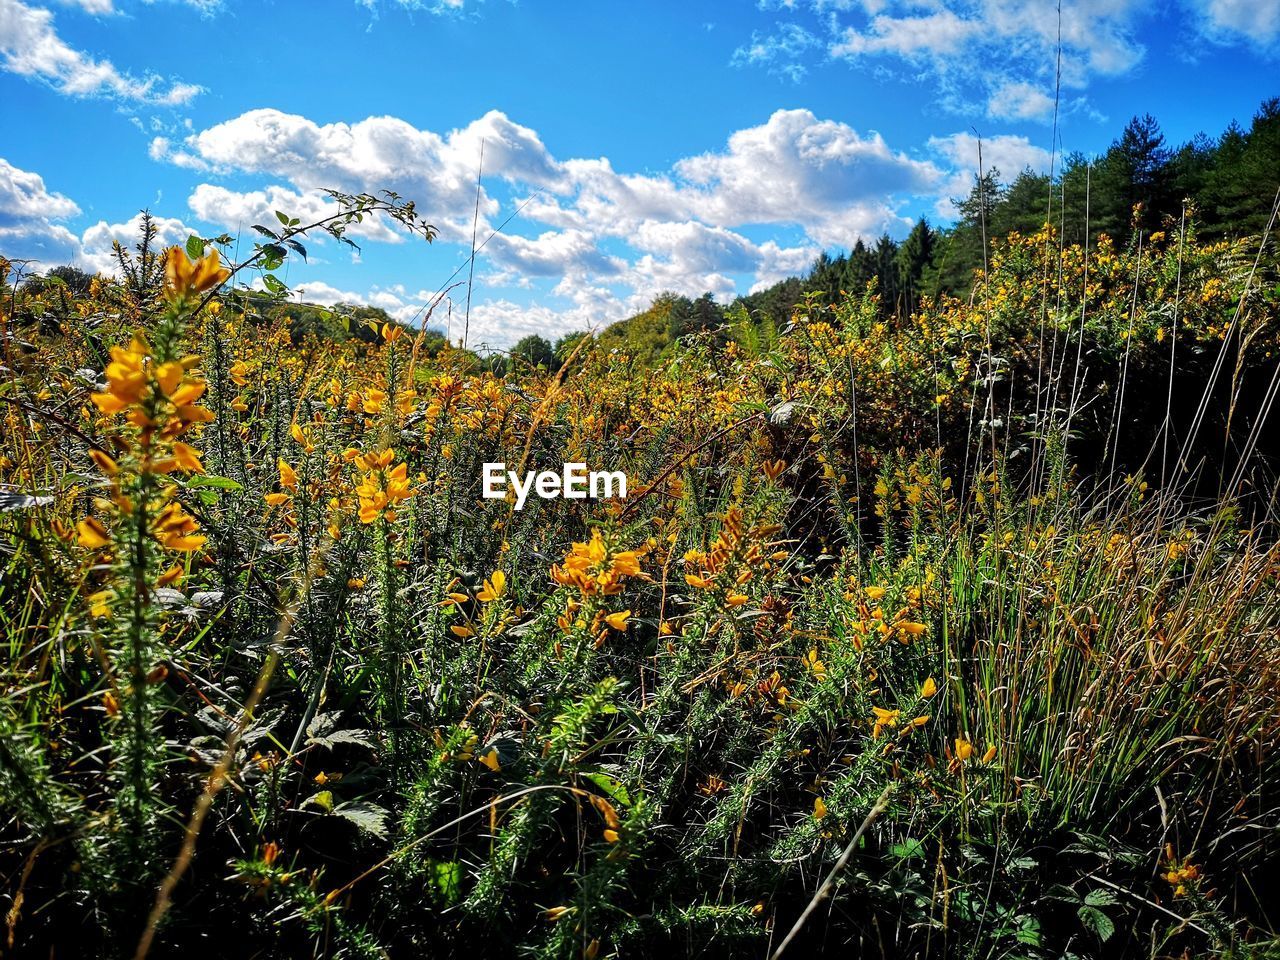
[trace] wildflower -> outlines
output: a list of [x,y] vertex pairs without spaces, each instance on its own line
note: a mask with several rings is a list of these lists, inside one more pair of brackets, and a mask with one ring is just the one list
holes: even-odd
[[230,271],[222,267],[218,250],[213,250],[193,263],[181,247],[174,245],[165,254],[165,297],[172,302],[189,296],[202,294],[222,284],[230,275]]
[[884,587],[878,586],[869,586],[864,589],[867,598],[874,602],[878,601],[884,597],[887,591]]
[[625,631],[631,616],[630,609],[610,614],[605,617],[605,622],[616,631]]
[[828,808],[824,801],[821,797],[815,797],[813,808],[813,816],[815,820],[820,820],[826,817],[828,813]]
[[500,771],[501,767],[498,751],[495,749],[491,749],[486,753],[475,758],[485,766],[494,772]]
[[920,696],[924,699],[932,698],[937,692],[937,685],[932,677],[927,677],[920,690]]
[[500,570],[495,570],[491,577],[485,580],[482,589],[476,594],[476,599],[483,603],[491,602],[501,597],[505,590],[506,578],[504,572]]
[[104,618],[109,616],[111,612],[111,604],[115,597],[114,591],[109,590],[104,590],[93,593],[89,596],[90,606],[90,615],[95,618]]
[[555,922],[571,912],[575,911],[573,907],[560,905],[550,908],[544,911],[544,917],[550,922]]
[[195,520],[186,514],[179,502],[170,502],[159,515],[153,525],[152,531],[157,540],[166,548],[182,552],[190,552],[200,549],[208,538],[198,534],[199,527]]
[[95,518],[89,516],[77,524],[78,541],[81,546],[95,550],[109,546],[111,541],[103,524]]
[[395,457],[394,451],[389,449],[376,453],[369,453],[352,459],[355,465],[366,472],[356,489],[359,505],[358,517],[363,524],[373,524],[380,516],[388,522],[395,521],[395,505],[413,496],[416,492],[410,485],[407,475],[407,464],[401,463],[388,469]]
[[167,587],[178,581],[184,575],[184,568],[179,564],[175,563],[158,578],[156,582],[156,587]]
[[889,709],[877,707],[872,707],[873,738],[879,737],[883,730],[896,728],[902,712],[896,709]]
[[954,740],[954,753],[957,759],[961,761],[966,761],[974,754],[974,746],[966,739],[962,737]]
[[109,477],[114,475],[119,472],[119,467],[115,460],[103,451],[94,449],[89,451],[89,455],[100,471]]
[[282,487],[292,490],[296,490],[298,486],[298,477],[294,468],[281,458],[278,462],[279,481]]

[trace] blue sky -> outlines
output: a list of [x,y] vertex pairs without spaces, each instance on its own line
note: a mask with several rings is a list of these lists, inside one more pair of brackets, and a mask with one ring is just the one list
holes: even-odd
[[[301,216],[325,210],[321,189],[397,190],[441,230],[431,248],[379,223],[363,229],[359,256],[322,242],[285,277],[307,301],[367,301],[405,319],[415,315],[469,253],[479,149],[485,148],[479,237],[492,236],[476,264],[471,343],[502,347],[532,331],[548,336],[605,324],[642,308],[660,291],[713,292],[723,301],[804,269],[820,249],[847,249],[859,236],[902,235],[917,215],[945,223],[950,201],[973,181],[980,133],[986,160],[1010,174],[1051,164],[1056,91],[1059,151],[1102,152],[1134,113],[1154,113],[1173,143],[1250,118],[1262,99],[1280,94],[1280,0],[1062,0],[1015,0],[722,0],[714,3],[511,0],[0,0],[0,98],[7,110],[0,150],[0,254],[108,270],[111,239],[129,240],[143,206],[159,217],[166,241],[225,232],[246,237],[277,208]],[[448,302],[431,322],[449,323]],[[460,331],[457,290],[451,332]]]

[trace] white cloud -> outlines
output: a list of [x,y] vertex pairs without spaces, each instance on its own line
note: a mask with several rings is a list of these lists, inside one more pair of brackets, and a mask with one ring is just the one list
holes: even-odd
[[495,263],[505,270],[533,277],[578,276],[616,276],[625,269],[625,261],[600,250],[595,237],[582,230],[570,229],[563,231],[548,231],[535,238],[504,234],[497,234],[490,239],[484,251]]
[[[116,241],[127,249],[133,250],[140,240],[143,214],[139,213],[122,223],[110,223],[102,220],[85,230],[80,239],[80,249],[77,261],[88,270],[112,275],[118,271],[118,264],[112,247]],[[188,237],[199,232],[177,219],[153,216],[152,220],[156,230],[156,235],[151,244],[153,249],[185,244]]]
[[[502,348],[509,347],[525,336],[535,334],[553,341],[570,332],[588,329],[601,329],[609,323],[626,316],[629,311],[604,291],[594,290],[590,295],[597,301],[576,304],[567,311],[539,304],[523,305],[503,299],[472,305],[468,333],[468,346],[477,347]],[[455,344],[463,333],[464,320],[459,310],[455,310],[448,332]],[[442,315],[438,314],[432,325],[443,328]]]
[[898,17],[883,15],[874,16],[864,30],[846,26],[828,51],[834,57],[851,59],[868,55],[888,53],[914,60],[950,57],[963,49],[984,28],[980,20],[963,18],[948,10],[940,10],[927,15]]
[[1243,41],[1265,52],[1275,52],[1280,39],[1280,0],[1191,0],[1191,7],[1201,18],[1202,29],[1215,42],[1229,44]]
[[63,5],[77,7],[90,14],[98,15],[111,14],[115,12],[113,0],[59,0]]
[[[253,191],[237,192],[208,183],[198,185],[188,199],[188,207],[197,218],[235,233],[251,234],[253,224],[277,225],[276,210],[297,218],[304,224],[313,223],[339,212],[338,204],[319,191],[298,192],[276,185]],[[403,241],[403,235],[381,220],[367,217],[363,222],[351,224],[346,233],[355,241],[368,240],[397,243]]]
[[[983,108],[993,117],[1042,120],[1052,110],[1045,108],[1046,91],[1054,86],[1058,64],[1059,28],[1058,0],[865,0],[859,3],[828,0],[797,0],[777,6],[794,15],[813,14],[826,31],[825,56],[882,69],[902,65],[912,79],[933,82],[942,106],[964,114]],[[1098,75],[1117,76],[1139,64],[1146,50],[1136,38],[1138,21],[1149,11],[1139,0],[1075,0],[1061,6],[1061,81],[1063,88],[1080,92]],[[785,49],[794,22],[782,25],[775,37],[754,37],[749,50],[759,49],[760,54],[745,61],[772,64],[771,51]],[[1245,4],[1248,0],[1195,0],[1195,2]]]
[[17,0],[0,0],[0,69],[23,76],[40,79],[61,93],[74,96],[104,96],[165,106],[186,104],[203,89],[191,84],[174,82],[166,83],[152,74],[140,80],[120,71],[110,61],[97,59],[66,44],[58,35],[53,26],[53,15],[49,10],[29,6]]
[[[945,159],[953,173],[943,185],[936,206],[937,214],[947,220],[957,215],[951,199],[967,197],[979,174],[979,138],[970,132],[960,132],[944,137],[932,137],[928,142],[930,149]],[[1031,143],[1025,136],[1000,135],[981,138],[981,171],[985,173],[994,169],[999,171],[1002,180],[1007,183],[1027,168],[1042,174],[1049,170],[1052,158],[1050,151]]]
[[776,34],[767,36],[754,31],[750,43],[738,48],[734,53],[730,63],[736,66],[748,65],[764,66],[770,73],[787,78],[793,82],[799,82],[808,71],[804,61],[810,51],[823,46],[822,40],[798,24],[787,23],[780,25]]
[[[443,240],[469,241],[476,201],[476,180],[483,141],[485,174],[540,187],[561,185],[563,173],[532,130],[514,123],[499,111],[492,111],[466,127],[443,136],[391,116],[373,117],[354,123],[318,124],[304,117],[271,109],[256,109],[188,137],[180,153],[166,143],[165,151],[176,163],[192,165],[197,160],[214,170],[262,173],[285,179],[304,191],[328,187],[354,192],[390,189],[414,200],[430,214]],[[481,227],[497,212],[498,204],[482,188],[480,196]]]
[[0,157],[0,252],[9,258],[37,260],[42,268],[68,262],[75,258],[79,244],[75,235],[58,221],[78,215],[81,209],[63,194],[49,191],[40,175],[16,167]]
[[989,116],[1000,119],[1041,119],[1052,115],[1055,102],[1053,97],[1035,85],[1024,82],[1008,82],[993,92],[988,100],[987,111]]
[[[710,291],[723,301],[805,270],[821,248],[843,248],[886,231],[899,234],[911,223],[902,210],[912,200],[949,196],[958,170],[970,167],[962,136],[932,143],[933,158],[918,158],[893,149],[878,132],[864,132],[801,109],[777,111],[760,124],[733,132],[720,149],[678,160],[666,172],[620,172],[606,157],[555,157],[535,131],[494,110],[460,129],[439,133],[388,116],[322,125],[302,116],[261,108],[177,140],[166,133],[151,142],[153,158],[219,175],[256,176],[280,182],[245,191],[208,181],[197,186],[187,201],[195,217],[231,231],[271,220],[277,208],[308,220],[331,208],[319,188],[330,186],[352,192],[391,189],[416,202],[423,215],[442,229],[440,239],[469,249],[481,144],[484,149],[484,185],[480,192],[481,284],[498,302],[473,305],[473,326],[499,346],[547,322],[547,334],[608,322],[645,307],[652,295],[669,290],[692,296]],[[1023,138],[994,138],[991,156],[1039,163],[1041,153]],[[394,314],[416,311],[426,299],[382,289],[376,302]],[[361,235],[386,242],[401,236],[386,225],[366,220]],[[502,294],[513,287],[530,290],[534,305],[518,308]],[[759,230],[786,230],[795,240],[758,242],[749,236]],[[493,224],[519,209],[522,215],[512,230],[493,234]]]

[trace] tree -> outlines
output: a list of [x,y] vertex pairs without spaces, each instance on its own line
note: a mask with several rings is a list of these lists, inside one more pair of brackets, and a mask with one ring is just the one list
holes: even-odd
[[921,218],[915,225],[907,238],[899,248],[896,259],[898,282],[903,298],[904,310],[912,310],[917,304],[922,293],[922,283],[926,272],[932,266],[935,246],[935,235],[926,218]]
[[510,356],[516,370],[542,367],[549,371],[557,370],[559,365],[552,344],[540,335],[531,334],[518,341],[511,349]]

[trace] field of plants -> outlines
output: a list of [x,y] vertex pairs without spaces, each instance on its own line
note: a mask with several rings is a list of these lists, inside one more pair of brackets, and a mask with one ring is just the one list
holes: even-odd
[[[733,313],[722,327],[684,337],[655,364],[583,337],[557,367],[489,363],[418,329],[333,317],[334,335],[302,331],[277,309],[275,269],[316,237],[333,244],[361,216],[390,217],[430,238],[430,228],[399,198],[355,197],[318,225],[281,217],[242,264],[215,238],[118,250],[120,272],[85,285],[25,283],[0,259],[0,637],[0,955],[55,957],[811,957],[1264,957],[1280,955],[1280,553],[1277,508],[1280,282],[1274,238],[1198,240],[1193,212],[1124,243],[1066,244],[1051,227],[998,239],[966,295],[926,298],[917,310],[884,311],[874,286],[801,302],[782,326]],[[525,470],[576,462],[628,474],[625,500],[482,499],[483,463]]]

